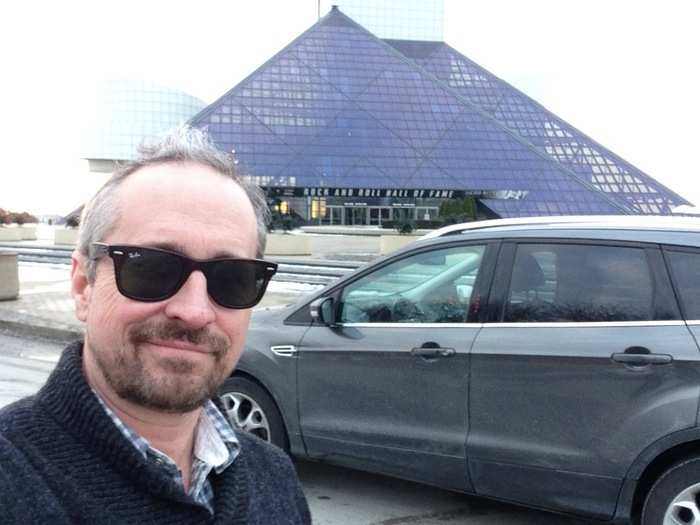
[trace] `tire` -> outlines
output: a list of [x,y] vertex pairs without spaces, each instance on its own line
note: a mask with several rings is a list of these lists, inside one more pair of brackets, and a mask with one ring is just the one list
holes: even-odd
[[694,456],[677,463],[665,471],[654,484],[647,495],[642,512],[641,525],[667,525],[700,524],[700,456]]
[[289,445],[287,433],[280,412],[271,396],[258,384],[248,378],[235,376],[228,379],[221,387],[217,404],[226,418],[234,428],[248,432],[280,448],[288,453]]

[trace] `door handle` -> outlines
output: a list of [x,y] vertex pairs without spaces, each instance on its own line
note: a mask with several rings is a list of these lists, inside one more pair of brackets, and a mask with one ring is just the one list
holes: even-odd
[[666,354],[660,354],[650,353],[649,350],[641,347],[632,347],[621,353],[613,353],[611,357],[613,361],[629,365],[636,366],[657,365],[670,364],[673,360],[673,356]]
[[428,359],[432,358],[449,357],[455,355],[455,350],[452,348],[445,348],[437,346],[427,346],[423,345],[425,346],[413,348],[411,351],[412,355]]

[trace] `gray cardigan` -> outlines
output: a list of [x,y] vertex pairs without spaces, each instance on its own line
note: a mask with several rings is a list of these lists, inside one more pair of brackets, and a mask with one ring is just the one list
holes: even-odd
[[165,474],[146,461],[118,430],[98,403],[82,373],[82,343],[75,343],[66,348],[56,368],[38,394],[21,400],[0,410],[0,524],[157,524],[307,524],[311,522],[308,507],[292,464],[284,452],[244,432],[237,432],[241,445],[241,453],[234,463],[220,475],[211,474],[215,498],[213,516],[202,507],[197,505]]

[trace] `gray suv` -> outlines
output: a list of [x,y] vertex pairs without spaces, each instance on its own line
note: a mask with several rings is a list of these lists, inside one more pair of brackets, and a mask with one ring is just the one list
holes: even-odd
[[366,266],[292,306],[255,311],[244,357],[221,392],[220,402],[233,422],[299,456],[422,482],[464,492],[582,516],[650,525],[700,523],[700,428],[698,422],[700,388],[700,221],[691,219],[587,217],[534,219],[453,226]]

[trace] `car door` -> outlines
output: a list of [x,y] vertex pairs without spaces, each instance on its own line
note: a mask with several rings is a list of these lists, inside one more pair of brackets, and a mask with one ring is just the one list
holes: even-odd
[[471,476],[477,493],[563,510],[585,512],[607,519],[613,514],[621,483],[634,459],[649,445],[675,431],[694,426],[698,410],[699,356],[694,340],[679,315],[660,250],[656,246],[583,242],[528,241],[504,244],[495,281],[500,289],[494,295],[492,322],[486,323],[475,341],[472,358],[470,401],[470,429],[467,449]]
[[354,467],[463,490],[470,490],[466,467],[465,446],[467,428],[468,362],[471,345],[480,325],[470,321],[470,309],[477,316],[483,289],[487,286],[495,255],[495,247],[483,243],[450,245],[417,250],[386,262],[334,292],[334,319],[330,327],[315,322],[299,344],[298,373],[298,391],[300,426],[309,456]]

